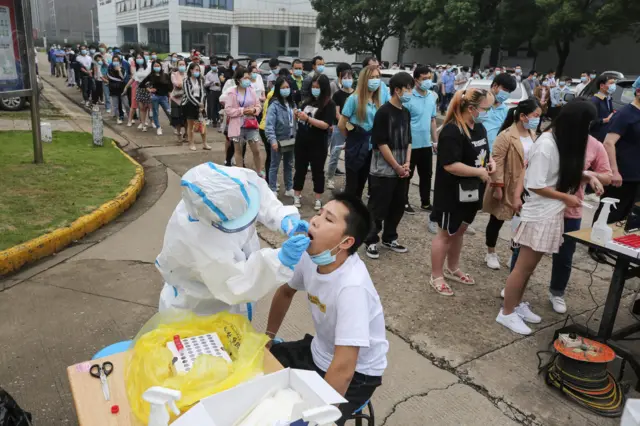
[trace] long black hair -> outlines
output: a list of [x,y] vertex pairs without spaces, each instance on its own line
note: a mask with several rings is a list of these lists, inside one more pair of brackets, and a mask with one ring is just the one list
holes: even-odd
[[558,191],[566,193],[573,193],[579,188],[584,167],[584,160],[591,122],[597,118],[597,110],[593,103],[584,98],[575,98],[560,109],[560,114],[551,122],[550,130],[553,134],[559,152],[560,166],[558,183],[556,187]]
[[500,133],[506,129],[512,126],[511,125],[520,121],[520,115],[522,114],[529,115],[541,107],[537,99],[533,98],[530,98],[523,101],[519,102],[517,106],[508,110],[507,116],[500,129],[498,133]]
[[275,98],[281,105],[286,106],[287,103],[292,109],[294,105],[293,103],[293,99],[292,95],[293,91],[291,89],[289,96],[285,98],[282,95],[280,91],[282,84],[286,82],[286,83],[290,85],[288,79],[280,75],[276,80],[274,84],[274,92],[271,98]]
[[238,65],[233,73],[233,78],[235,82],[237,87],[241,86],[240,82],[243,78],[245,73],[249,73],[249,71],[244,67],[240,65]]
[[[326,75],[322,74],[315,74],[312,80],[312,83],[309,89],[309,97],[303,102],[302,109],[308,105],[312,105],[319,108],[325,107],[331,99],[331,93],[330,80]],[[319,87],[321,92],[317,99],[311,95],[312,86],[314,82],[318,82]]]

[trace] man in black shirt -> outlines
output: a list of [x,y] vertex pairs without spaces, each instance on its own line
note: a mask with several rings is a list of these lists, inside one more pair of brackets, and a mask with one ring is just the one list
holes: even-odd
[[389,102],[379,108],[375,116],[372,131],[373,152],[371,161],[369,182],[370,196],[368,206],[375,224],[365,241],[367,256],[373,259],[379,258],[379,252],[377,246],[379,240],[378,233],[384,228],[382,236],[382,245],[395,252],[400,253],[407,253],[407,248],[398,243],[397,227],[404,213],[404,209],[407,199],[407,186],[409,182],[411,151],[411,143],[410,112],[402,105],[411,100],[414,81],[411,75],[407,73],[397,73],[390,79],[389,86],[392,96]]

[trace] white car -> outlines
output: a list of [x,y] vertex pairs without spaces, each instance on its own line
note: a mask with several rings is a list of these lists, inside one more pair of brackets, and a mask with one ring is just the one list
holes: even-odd
[[[528,99],[525,88],[524,88],[522,83],[517,83],[517,87],[510,95],[505,104],[510,108],[517,106],[518,103],[527,99]],[[490,90],[492,80],[488,80],[484,79],[481,80],[477,79],[472,79],[465,85],[464,90],[468,88],[477,88],[481,89]]]

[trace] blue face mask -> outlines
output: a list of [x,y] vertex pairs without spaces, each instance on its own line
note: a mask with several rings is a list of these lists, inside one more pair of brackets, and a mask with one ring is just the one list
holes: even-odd
[[378,90],[381,84],[381,80],[378,78],[373,78],[368,80],[368,89],[373,92],[374,91]]
[[258,76],[258,74],[254,72],[252,73],[251,74],[251,78],[252,80],[256,80]]
[[312,96],[316,98],[320,96],[321,90],[320,88],[312,88],[311,90]]
[[303,70],[301,69],[294,69],[293,72],[294,75],[300,77],[298,76],[302,76],[303,72]]
[[241,87],[243,88],[247,88],[251,86],[251,81],[247,79],[242,79],[241,82]]
[[173,62],[177,62],[178,60],[178,58],[176,57],[172,57],[171,60]]
[[95,54],[96,50],[94,49],[90,49],[90,52],[92,55]]
[[590,74],[590,78],[593,79],[597,78],[596,77],[596,74]]
[[153,68],[154,72],[159,73],[161,70],[161,68],[159,67],[155,67]]
[[611,84],[608,88],[607,92],[609,95],[613,95],[615,93],[616,89],[616,84]]
[[283,98],[288,98],[290,96],[291,92],[290,88],[285,88],[287,89],[282,89],[281,88],[280,93]]
[[430,90],[433,86],[433,81],[429,79],[425,80],[423,80],[420,84],[420,88],[425,91]]
[[235,71],[237,67],[236,65],[232,65],[231,68],[234,72]]
[[537,129],[540,122],[540,118],[538,117],[533,117],[528,119],[528,122],[524,123],[523,124],[524,127],[529,130],[535,130]]
[[532,80],[535,81],[537,80],[537,77],[536,76],[532,76]]
[[98,65],[102,65],[103,63],[103,61],[102,60],[98,60],[97,63]]
[[346,89],[352,88],[353,84],[353,79],[344,79],[343,78],[342,83],[343,88],[348,88]]
[[279,68],[276,68],[271,70],[272,74],[277,76],[279,72]]
[[503,90],[500,90],[498,94],[495,96],[496,100],[496,102],[501,103],[505,102],[509,97],[509,93]]
[[88,54],[87,53],[87,50],[83,50],[85,49],[81,50],[81,54],[84,55]]
[[141,65],[145,62],[144,61],[143,59],[136,59],[136,64]]
[[586,82],[587,78],[586,76],[583,76],[580,78],[581,82]]
[[217,66],[212,66],[210,67],[211,71],[215,72],[219,71],[218,70]]
[[120,63],[118,62],[112,62],[113,67],[119,67],[120,65]]
[[151,59],[156,60],[157,59],[157,55],[151,55]]
[[201,77],[200,76],[200,72],[199,71],[195,71],[194,73],[193,71],[193,76],[197,78]]
[[488,117],[488,112],[486,111],[480,111],[478,116],[477,117],[473,117],[475,123],[481,123],[485,121]]
[[319,73],[323,73],[325,69],[325,66],[323,65],[318,65],[316,68],[317,72]]
[[332,264],[336,261],[336,257],[340,250],[334,256],[330,253],[347,239],[345,238],[337,245],[332,249],[328,249],[316,255],[310,256],[311,260],[318,266],[324,266]]
[[182,65],[178,66],[179,73],[180,72],[185,72],[186,70],[186,66]]
[[400,100],[402,104],[405,104],[411,101],[412,96],[411,92],[405,92],[400,96]]

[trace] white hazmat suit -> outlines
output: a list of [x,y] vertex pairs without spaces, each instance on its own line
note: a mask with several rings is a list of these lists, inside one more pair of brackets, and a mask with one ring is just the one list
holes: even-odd
[[175,308],[190,310],[199,315],[210,315],[226,309],[238,313],[237,305],[255,302],[293,277],[292,269],[282,264],[278,256],[279,249],[266,248],[261,249],[254,222],[257,220],[273,231],[281,230],[282,220],[288,216],[299,219],[299,212],[295,207],[283,205],[270,190],[266,182],[252,170],[236,167],[227,167],[211,163],[205,163],[191,169],[182,178],[182,198],[169,220],[165,234],[163,248],[156,261],[156,265],[166,282],[160,296],[160,310]]

